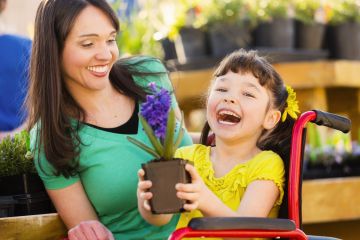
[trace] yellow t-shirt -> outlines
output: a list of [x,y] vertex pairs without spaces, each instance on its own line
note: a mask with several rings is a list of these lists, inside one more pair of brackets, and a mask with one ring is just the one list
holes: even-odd
[[[180,148],[175,152],[175,157],[182,158],[191,161],[209,189],[211,189],[220,200],[230,208],[234,210],[238,209],[241,200],[248,185],[255,180],[272,180],[278,186],[280,193],[279,197],[275,203],[268,216],[273,218],[277,217],[279,208],[284,194],[284,176],[285,174],[283,162],[279,155],[271,151],[262,151],[253,158],[244,163],[241,163],[237,165],[225,175],[219,178],[215,177],[212,163],[210,160],[210,151],[211,147],[198,144],[196,144],[189,146]],[[182,213],[176,228],[185,227],[192,218],[203,216],[199,210],[194,210],[194,211]]]

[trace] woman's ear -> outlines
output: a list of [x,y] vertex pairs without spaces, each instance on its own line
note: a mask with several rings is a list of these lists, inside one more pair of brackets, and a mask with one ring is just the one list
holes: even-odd
[[279,110],[275,110],[269,110],[265,117],[264,121],[263,126],[265,129],[269,130],[275,127],[276,125],[279,121],[281,117],[281,112]]

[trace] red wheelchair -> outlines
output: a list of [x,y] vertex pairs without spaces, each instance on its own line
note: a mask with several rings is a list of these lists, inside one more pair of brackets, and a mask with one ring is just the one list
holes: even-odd
[[306,132],[305,126],[308,122],[312,122],[320,126],[326,126],[346,133],[350,131],[351,125],[351,121],[347,118],[335,114],[315,110],[304,112],[296,121],[292,131],[290,158],[288,173],[287,193],[284,197],[283,209],[285,206],[285,215],[280,214],[278,219],[247,217],[233,217],[195,218],[190,221],[187,227],[179,229],[172,233],[169,240],[178,240],[187,237],[194,237],[247,238],[265,238],[309,240],[334,240],[338,238],[306,235],[301,229],[301,198],[302,176],[302,164],[305,144]]

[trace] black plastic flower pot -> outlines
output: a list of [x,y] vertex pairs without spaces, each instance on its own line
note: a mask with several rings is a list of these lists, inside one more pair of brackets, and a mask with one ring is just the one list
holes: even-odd
[[335,26],[328,27],[327,42],[331,55],[331,57],[336,58],[354,60],[360,60],[360,23],[348,22]]
[[301,22],[297,21],[296,22],[296,47],[301,49],[314,50],[320,50],[322,47],[325,34],[325,25],[320,23],[309,24],[305,24]]
[[0,196],[11,195],[29,194],[30,193],[45,192],[44,184],[43,183],[39,176],[35,173],[29,173],[27,174],[16,175],[12,176],[0,177]]
[[150,202],[151,209],[153,214],[176,213],[184,211],[183,206],[186,202],[185,200],[181,200],[176,196],[176,192],[175,185],[178,183],[191,183],[191,178],[189,174],[185,169],[185,165],[189,162],[183,159],[175,159],[171,160],[154,160],[141,165],[145,172],[145,180],[152,180],[152,187],[148,190],[154,195]]
[[228,24],[224,23],[222,24],[217,24],[212,27],[209,31],[209,39],[211,51],[212,55],[216,57],[222,57],[240,48],[248,48],[251,44],[252,38],[251,34],[250,29],[245,23],[241,26],[233,24]]
[[295,27],[294,20],[290,18],[276,18],[272,20],[274,21],[261,23],[255,30],[255,45],[259,47],[270,47],[274,48],[293,49],[295,44]]

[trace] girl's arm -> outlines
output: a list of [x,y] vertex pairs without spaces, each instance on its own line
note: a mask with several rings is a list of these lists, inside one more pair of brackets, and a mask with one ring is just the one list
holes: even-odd
[[144,180],[144,177],[145,173],[143,169],[139,169],[138,174],[139,180],[137,193],[138,203],[138,208],[140,213],[145,220],[149,223],[153,225],[160,226],[167,224],[171,219],[173,215],[174,214],[160,214],[156,215],[151,213],[151,208],[148,201],[152,198],[152,193],[147,191],[152,186],[152,182],[148,180]]
[[209,190],[193,166],[187,163],[186,168],[192,176],[192,184],[178,184],[176,187],[178,191],[177,196],[182,199],[186,199],[192,203],[184,204],[184,208],[189,211],[197,209],[201,211],[204,216],[209,217],[238,217],[242,216],[253,217],[267,217],[280,193],[278,188],[273,181],[261,180],[257,180],[253,182],[248,186],[242,199],[239,208],[235,211],[226,206],[210,189]]
[[90,240],[101,239],[114,240],[112,233],[103,225],[99,221],[97,216],[92,206],[87,197],[82,185],[80,181],[62,189],[54,190],[47,190],[47,191],[61,218],[69,230],[68,235],[69,240]]

